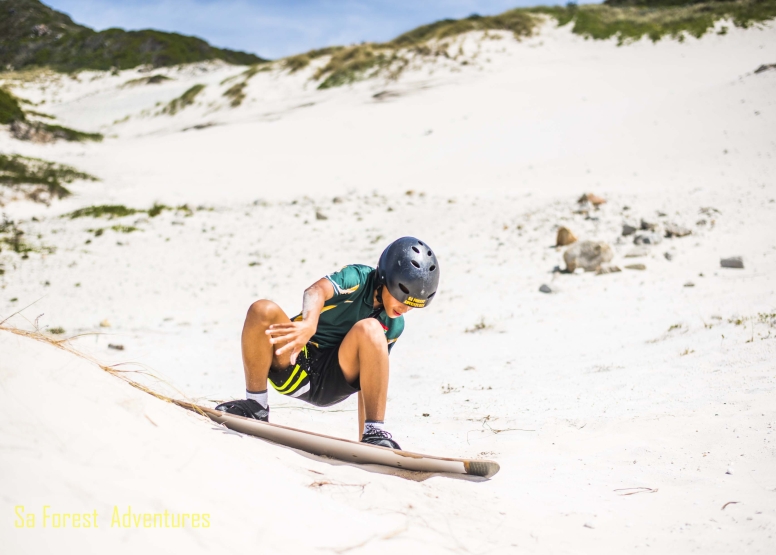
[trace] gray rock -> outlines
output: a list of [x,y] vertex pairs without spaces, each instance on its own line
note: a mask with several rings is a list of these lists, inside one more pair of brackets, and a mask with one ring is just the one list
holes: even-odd
[[622,227],[622,236],[629,236],[635,234],[638,229],[638,228],[630,224],[626,223],[624,223]]
[[669,261],[672,261],[674,257],[674,255],[670,252],[665,252],[664,255],[665,259]]
[[654,231],[657,229],[658,225],[657,223],[649,222],[645,221],[647,220],[642,219],[640,223],[641,229],[641,230],[650,231]]
[[551,287],[546,284],[542,284],[539,289],[540,292],[549,294],[554,292],[554,291]]
[[738,256],[730,257],[721,259],[720,264],[721,262],[721,267],[726,268],[743,269],[744,265],[742,257]]
[[669,223],[665,225],[665,235],[667,238],[678,237],[684,237],[691,234],[692,232],[691,230],[682,226],[673,223]]
[[316,218],[316,220],[328,220],[328,217],[320,211],[316,210],[315,216]]
[[634,264],[626,265],[625,267],[626,269],[635,270],[646,270],[646,266],[645,264],[637,263],[639,264]]
[[649,231],[651,232],[642,233],[635,236],[634,240],[634,244],[641,245],[653,245],[658,244],[662,242],[662,237],[657,233],[653,231]]
[[612,260],[613,256],[612,248],[606,243],[593,241],[578,241],[570,246],[564,253],[563,257],[567,267],[567,271],[573,272],[578,268],[582,268],[586,271],[597,271],[604,264]]
[[647,247],[641,246],[632,249],[625,254],[625,258],[632,258],[643,257],[649,255],[650,251]]

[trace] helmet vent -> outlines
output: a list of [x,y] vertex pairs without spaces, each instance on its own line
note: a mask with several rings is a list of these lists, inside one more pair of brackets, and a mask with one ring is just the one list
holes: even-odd
[[437,293],[435,292],[431,293],[427,298],[427,301],[430,301],[432,297]]
[[400,283],[399,282],[399,287],[403,293],[409,295],[410,292],[406,286]]
[[414,252],[420,254],[420,250],[415,246],[413,246],[412,249]]
[[419,240],[418,239],[418,243],[422,246],[425,246],[423,242]]
[[411,263],[413,266],[419,269],[420,269],[420,265],[417,261],[413,260],[412,259]]
[[427,253],[428,256],[432,256],[432,254],[431,250],[428,250]]
[[436,268],[436,265],[431,265],[429,269],[429,271],[433,272]]

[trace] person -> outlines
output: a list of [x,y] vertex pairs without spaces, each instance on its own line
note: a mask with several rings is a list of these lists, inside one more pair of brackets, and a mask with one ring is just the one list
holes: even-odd
[[277,303],[267,300],[256,301],[249,307],[242,334],[242,351],[246,388],[246,399],[225,402],[217,406],[217,410],[269,422],[268,382],[280,394],[323,407],[334,405],[354,394],[358,395],[359,435],[361,442],[397,449],[401,448],[384,426],[389,376],[389,354],[404,329],[404,315],[416,308],[426,308],[437,293],[440,273],[439,264],[431,247],[415,237],[403,237],[389,244],[381,255],[376,268],[358,264],[349,265],[317,281],[304,291],[302,313],[290,319]]

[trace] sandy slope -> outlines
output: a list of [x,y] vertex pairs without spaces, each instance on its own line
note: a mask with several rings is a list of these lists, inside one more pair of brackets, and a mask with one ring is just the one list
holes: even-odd
[[[117,136],[99,145],[27,145],[0,136],[0,148],[70,163],[103,178],[103,183],[73,185],[79,195],[47,209],[14,204],[4,210],[22,219],[27,234],[57,248],[56,254],[22,261],[6,252],[0,315],[41,298],[24,316],[72,332],[103,331],[74,343],[105,362],[136,361],[146,364],[191,398],[210,400],[242,395],[238,336],[244,310],[257,297],[274,298],[291,312],[298,310],[303,287],[347,262],[373,263],[388,239],[414,233],[433,244],[445,269],[441,294],[430,310],[413,312],[393,356],[388,422],[403,446],[414,451],[495,458],[503,469],[492,481],[479,483],[435,477],[417,481],[314,460],[247,438],[224,434],[199,418],[145,396],[66,353],[0,333],[3,426],[3,533],[18,552],[38,552],[42,545],[121,547],[130,553],[149,546],[180,544],[199,552],[219,545],[293,553],[316,548],[363,552],[539,552],[635,552],[648,546],[661,552],[769,553],[776,544],[775,364],[776,214],[775,72],[752,75],[758,65],[776,61],[773,26],[678,43],[642,43],[619,48],[550,29],[526,42],[466,40],[470,66],[417,68],[393,83],[370,81],[345,89],[315,91],[304,75],[257,74],[248,84],[248,99],[239,109],[226,108],[221,80],[242,70],[220,65],[169,71],[175,80],[156,87],[115,89],[137,73],[18,88],[69,125]],[[52,504],[77,512],[129,504],[146,510],[203,511],[214,515],[209,531],[21,531],[13,529],[13,506]],[[617,264],[645,263],[647,269],[602,276],[553,274],[563,252],[552,248],[557,225],[569,225],[580,237],[608,241],[615,247]],[[351,438],[355,430],[354,401],[323,412],[273,396],[273,421]],[[116,221],[58,219],[56,214],[85,205],[112,201],[147,209],[155,200],[203,209]],[[690,226],[693,236],[663,241],[641,258],[624,258],[634,245],[620,234],[622,221],[643,219]],[[199,82],[209,83],[201,103],[174,117],[141,115]],[[576,197],[590,189],[610,200],[600,211],[577,215]],[[743,255],[745,270],[720,269],[720,256]],[[128,235],[108,229],[118,223],[141,228]],[[386,89],[398,94],[378,102],[372,95]],[[537,292],[543,282],[559,290],[550,296]],[[203,130],[180,130],[207,122],[218,124]],[[641,486],[657,492],[621,495]],[[75,410],[75,418],[48,418]]]

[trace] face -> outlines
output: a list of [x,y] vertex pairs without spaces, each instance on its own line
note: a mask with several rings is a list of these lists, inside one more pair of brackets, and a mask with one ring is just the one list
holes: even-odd
[[387,287],[383,287],[382,292],[382,299],[384,308],[387,315],[391,318],[396,318],[408,312],[414,308],[402,303],[393,297],[388,290]]

